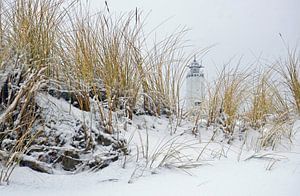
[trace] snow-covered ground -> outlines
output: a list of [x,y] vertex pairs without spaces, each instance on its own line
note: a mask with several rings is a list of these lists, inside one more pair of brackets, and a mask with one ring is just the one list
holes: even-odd
[[[242,142],[237,141],[230,145],[225,142],[207,142],[211,136],[209,131],[201,130],[202,135],[197,137],[191,134],[191,125],[185,124],[177,128],[176,134],[170,135],[170,130],[175,128],[170,126],[169,119],[145,116],[136,116],[132,123],[126,125],[127,132],[121,135],[128,139],[131,154],[113,163],[108,167],[96,172],[87,171],[82,173],[65,175],[58,172],[52,175],[37,172],[25,167],[17,167],[12,176],[9,186],[0,186],[0,196],[35,196],[86,195],[90,196],[103,195],[137,195],[141,196],[168,195],[176,196],[187,195],[233,195],[273,196],[298,195],[300,191],[300,120],[296,121],[293,128],[295,133],[293,143],[290,148],[273,151],[264,151],[256,152],[247,149],[249,144],[241,145]],[[195,161],[200,156],[199,161]]]

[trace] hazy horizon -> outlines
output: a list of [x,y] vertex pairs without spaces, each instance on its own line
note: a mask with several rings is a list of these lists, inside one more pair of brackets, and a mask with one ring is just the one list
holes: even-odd
[[[250,64],[254,62],[259,58],[262,60],[274,60],[286,54],[286,50],[284,44],[279,35],[279,32],[287,44],[293,48],[300,42],[300,1],[296,0],[253,0],[249,1],[227,0],[187,0],[183,1],[177,0],[168,0],[162,1],[154,0],[150,1],[142,0],[131,0],[125,1],[107,0],[111,12],[119,13],[126,12],[138,8],[146,13],[150,12],[147,22],[146,30],[150,31],[156,26],[162,22],[168,20],[156,31],[161,35],[165,35],[172,32],[179,26],[185,26],[190,29],[186,37],[193,46],[193,49],[201,49],[213,45],[208,54],[204,56],[203,63],[208,73],[216,69],[213,65],[220,66],[227,62],[232,58],[238,59],[242,56],[244,64]],[[92,9],[103,9],[105,6],[105,0],[89,0]]]

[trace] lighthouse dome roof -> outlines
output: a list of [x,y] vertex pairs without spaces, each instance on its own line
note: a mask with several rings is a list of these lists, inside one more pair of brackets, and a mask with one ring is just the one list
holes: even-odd
[[204,68],[201,63],[200,65],[196,59],[195,58],[190,65],[187,67],[192,68]]

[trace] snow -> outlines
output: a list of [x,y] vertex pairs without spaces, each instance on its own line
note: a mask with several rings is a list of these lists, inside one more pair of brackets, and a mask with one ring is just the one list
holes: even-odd
[[[9,185],[0,186],[0,196],[48,196],[72,195],[77,196],[86,195],[90,196],[103,195],[112,196],[137,195],[141,196],[166,195],[178,196],[187,195],[203,195],[208,196],[219,195],[238,196],[242,195],[265,196],[270,195],[274,196],[297,195],[300,190],[299,184],[300,178],[300,119],[294,123],[295,136],[290,148],[279,148],[273,151],[269,150],[263,150],[256,152],[246,144],[244,148],[241,141],[236,141],[230,145],[225,142],[208,142],[211,137],[211,131],[201,128],[201,137],[196,137],[191,134],[192,124],[185,122],[177,128],[176,133],[170,136],[170,119],[163,117],[135,116],[132,122],[127,124],[127,131],[123,131],[121,136],[129,141],[130,154],[112,163],[107,167],[96,172],[87,171],[73,175],[64,174],[57,172],[52,175],[37,172],[25,167],[17,167],[13,173]],[[64,115],[72,115],[78,118],[89,114],[74,110],[70,112],[68,107],[47,96],[59,108],[65,111]],[[116,126],[122,127],[126,121],[119,121]],[[166,156],[169,152],[173,156]],[[39,101],[44,101],[43,96]],[[200,153],[200,159],[196,161]],[[71,131],[66,127],[67,132]]]
[[284,161],[278,165],[271,171],[266,170],[267,162],[259,160],[254,160],[243,162],[227,159],[215,162],[210,166],[205,166],[195,169],[188,170],[188,174],[180,170],[169,169],[165,168],[158,171],[158,174],[148,174],[128,185],[128,181],[134,169],[133,167],[122,169],[118,162],[96,173],[89,173],[87,172],[75,175],[51,175],[38,173],[26,168],[17,168],[13,176],[13,180],[9,186],[4,186],[0,187],[0,191],[1,195],[11,196],[20,195],[57,195],[79,195],[144,195],[142,196],[150,195],[216,195],[276,195],[280,196],[285,195],[297,195],[300,190],[299,186],[300,174],[299,162],[300,163],[299,155],[290,154],[289,160]]

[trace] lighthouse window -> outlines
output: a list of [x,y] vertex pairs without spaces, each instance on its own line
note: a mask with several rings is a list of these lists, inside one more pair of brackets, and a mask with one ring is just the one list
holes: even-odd
[[193,68],[192,71],[192,73],[199,73],[199,69],[195,68]]

